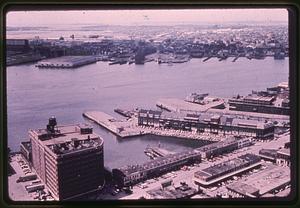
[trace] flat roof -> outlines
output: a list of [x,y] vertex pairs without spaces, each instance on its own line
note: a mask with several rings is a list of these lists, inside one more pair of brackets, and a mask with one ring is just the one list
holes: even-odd
[[268,165],[266,169],[260,171],[242,180],[243,181],[236,182],[236,184],[232,184],[238,186],[239,183],[244,183],[251,186],[256,188],[259,189],[259,195],[263,195],[277,188],[290,182],[291,178],[290,173],[290,168],[288,167],[279,166],[272,164]]
[[290,149],[289,148],[286,148],[278,150],[279,151],[276,153],[282,154],[286,154],[284,155],[290,156]]
[[234,169],[238,167],[241,167],[249,162],[251,162],[260,161],[260,157],[256,155],[247,153],[247,154],[232,159],[209,167],[196,172],[195,171],[195,175],[198,175],[206,177],[218,175]]
[[197,148],[196,149],[197,151],[201,151],[203,152],[212,150],[220,148],[226,146],[235,142],[238,142],[238,139],[233,137],[231,137],[227,139],[219,142],[217,142],[210,144]]
[[231,184],[227,186],[227,188],[241,194],[245,195],[249,194],[254,195],[259,192],[259,188],[258,190],[257,188],[247,184],[243,183],[233,183],[235,184]]
[[196,155],[201,156],[196,151],[192,150],[193,151],[188,151],[172,154],[167,155],[163,157],[160,157],[150,161],[146,162],[142,164],[133,165],[129,165],[118,169],[121,171],[126,175],[129,175],[133,173],[159,167],[166,164],[170,164],[170,163],[179,161],[187,157],[192,157],[190,156]]
[[49,148],[53,152],[56,154],[64,154],[81,150],[89,147],[96,146],[101,146],[104,140],[97,135],[93,133],[87,133],[81,134],[81,128],[85,128],[92,129],[89,125],[83,124],[74,124],[72,125],[67,125],[55,126],[55,133],[50,133],[45,129],[30,130],[29,133],[39,137],[40,136],[46,136],[46,139],[38,139],[41,144],[45,147]]

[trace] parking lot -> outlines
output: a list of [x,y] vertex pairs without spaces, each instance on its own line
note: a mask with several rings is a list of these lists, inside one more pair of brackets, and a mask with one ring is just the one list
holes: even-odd
[[[259,150],[264,149],[262,148],[269,149],[275,148],[273,149],[283,148],[284,144],[290,140],[290,135],[288,133],[281,135],[277,136],[275,140],[259,141],[255,141],[254,145],[237,150],[230,153],[219,156],[212,159],[207,160],[203,160],[200,164],[196,164],[176,171],[173,171],[172,174],[166,174],[162,176],[155,179],[151,179],[144,182],[140,184],[136,185],[132,188],[133,193],[119,198],[124,199],[137,199],[145,195],[147,191],[161,186],[161,183],[167,179],[172,179],[174,184],[177,185],[183,181],[194,188],[198,188],[193,181],[193,177],[195,172],[208,167],[212,165],[226,161],[248,153],[259,154]],[[223,195],[224,198],[229,197],[227,193],[229,193],[225,186],[230,183],[231,183],[240,179],[243,179],[258,171],[263,170],[264,166],[262,166],[262,169],[255,169],[252,171],[248,172],[241,176],[234,176],[233,178],[221,183],[217,184],[218,185],[207,189],[202,189],[207,197],[216,197],[218,194]],[[237,197],[237,194],[233,194],[233,197]]]

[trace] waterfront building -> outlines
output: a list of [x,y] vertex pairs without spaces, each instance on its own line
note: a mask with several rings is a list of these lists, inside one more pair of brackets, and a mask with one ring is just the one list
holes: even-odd
[[237,149],[252,145],[254,143],[252,143],[250,138],[240,138],[232,137],[222,141],[218,142],[203,146],[194,150],[201,152],[201,157],[202,159],[207,158],[211,158],[217,156],[218,156],[224,153],[233,151]]
[[194,114],[190,114],[169,112],[165,112],[141,109],[138,113],[138,126],[149,126],[162,128],[167,129],[171,129],[187,131],[195,131],[199,133],[205,132],[214,134],[231,135],[248,136],[263,139],[268,139],[274,137],[274,131],[275,127],[273,123],[265,121],[261,121],[246,119],[241,119],[226,115],[216,115],[208,113]]
[[93,56],[64,56],[62,57],[54,58],[41,61],[36,64],[36,67],[44,68],[42,67],[49,68],[73,68],[78,67],[89,64],[94,63],[97,61],[95,57]]
[[290,114],[289,99],[289,87],[285,83],[280,83],[277,87],[267,88],[267,91],[254,92],[244,97],[237,96],[239,97],[232,98],[228,100],[230,110],[254,112],[270,114],[288,115]]
[[261,165],[261,160],[259,156],[252,154],[247,153],[247,154],[238,157],[227,161],[222,163],[217,164],[201,170],[194,173],[194,182],[199,185],[205,187],[212,185],[226,179],[235,175],[240,174],[244,172],[254,168]]
[[58,126],[54,117],[50,118],[46,129],[29,130],[29,135],[32,148],[32,161],[35,171],[56,200],[70,200],[81,197],[85,195],[98,190],[103,185],[104,179],[103,143],[103,140],[97,135],[93,133],[93,129],[86,125],[72,125]]
[[131,165],[126,166],[122,168],[113,169],[112,171],[113,177],[119,186],[131,186],[139,182],[146,180],[150,178],[157,177],[164,173],[168,172],[183,166],[186,165],[201,161],[201,156],[199,152],[195,151],[189,151],[187,152],[183,152],[169,155],[152,160],[143,164]]
[[22,52],[26,52],[30,50],[29,43],[30,42],[26,39],[8,39],[7,38],[6,43],[7,52],[8,50],[10,54],[11,51],[20,52],[18,53]]

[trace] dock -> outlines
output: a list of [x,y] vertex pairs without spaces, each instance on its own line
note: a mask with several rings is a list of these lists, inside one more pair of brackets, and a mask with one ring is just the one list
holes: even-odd
[[180,112],[178,113],[185,112],[205,112],[210,109],[213,108],[215,108],[224,104],[224,101],[222,100],[211,102],[207,104],[203,105],[198,104],[184,101],[184,100],[173,98],[165,98],[163,99],[159,99],[156,104],[157,107],[168,110],[169,111]]
[[144,152],[146,152],[144,153],[152,159],[154,159],[160,157],[164,157],[171,154],[173,154],[176,152],[172,152],[162,148],[158,147],[147,147]]
[[89,111],[91,112],[87,112],[83,113],[83,116],[93,121],[102,127],[108,130],[114,134],[122,138],[138,136],[146,134],[144,132],[139,129],[141,128],[136,128],[134,123],[130,121],[117,120],[113,117],[103,112],[97,111]]
[[221,141],[225,137],[212,137],[208,135],[198,134],[193,132],[187,131],[179,131],[167,129],[153,128],[152,127],[138,126],[137,122],[137,118],[132,118],[128,120],[118,120],[107,114],[103,112],[97,111],[90,111],[83,113],[83,116],[94,122],[104,128],[108,130],[112,133],[121,138],[133,137],[137,136],[152,135],[167,137],[173,137],[183,139],[200,140],[208,143]]
[[38,62],[35,66],[39,68],[74,68],[89,64],[91,64],[97,62],[97,58],[93,56],[63,56],[61,57],[48,59]]

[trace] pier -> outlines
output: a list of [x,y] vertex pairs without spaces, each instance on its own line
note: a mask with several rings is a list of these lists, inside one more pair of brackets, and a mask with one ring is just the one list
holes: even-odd
[[146,152],[144,153],[152,159],[154,159],[160,157],[165,157],[167,155],[174,154],[174,152],[171,152],[165,149],[158,147],[147,147],[144,152]]
[[97,62],[97,58],[93,56],[63,56],[61,57],[48,59],[38,62],[35,66],[39,68],[74,68],[89,64]]
[[224,100],[220,99],[221,100],[211,102],[203,105],[198,104],[184,101],[184,100],[173,98],[167,98],[165,99],[159,99],[156,104],[159,108],[165,109],[169,111],[179,112],[205,112],[210,109],[212,108],[216,108],[219,106],[225,105],[224,104]]
[[103,112],[95,111],[89,111],[91,112],[87,112],[83,113],[83,116],[93,121],[102,127],[108,130],[114,134],[122,138],[131,137],[142,135],[146,134],[143,132],[138,128],[134,127],[134,123],[130,121],[127,121],[117,120],[111,116]]
[[148,135],[152,135],[168,137],[173,137],[177,138],[186,139],[198,140],[211,143],[212,142],[217,142],[226,138],[223,136],[212,136],[206,133],[200,134],[194,132],[188,131],[182,131],[170,129],[166,129],[151,127],[142,126],[138,126],[137,118],[132,118],[128,120],[117,120],[111,116],[103,112],[97,111],[90,111],[83,113],[83,116],[91,120],[102,127],[108,130],[117,136],[121,138],[133,137],[138,136]]

